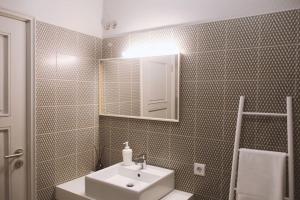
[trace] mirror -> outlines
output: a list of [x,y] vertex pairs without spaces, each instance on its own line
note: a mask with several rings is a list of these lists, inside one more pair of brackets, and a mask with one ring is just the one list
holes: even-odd
[[100,61],[99,74],[99,109],[100,115],[149,119],[179,122],[179,84],[180,58],[179,53],[175,55],[170,55],[136,58],[125,58],[103,59]]

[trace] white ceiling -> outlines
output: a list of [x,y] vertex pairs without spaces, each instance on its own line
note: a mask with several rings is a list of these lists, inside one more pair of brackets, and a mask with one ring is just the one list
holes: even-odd
[[[300,0],[0,0],[0,7],[23,13],[35,17],[39,20],[52,24],[60,26],[91,35],[107,37],[123,33],[179,24],[199,22],[205,22],[247,16],[262,14],[273,12],[300,8]],[[118,24],[116,30],[104,31],[101,22],[108,22],[116,20]]]
[[104,36],[106,37],[127,32],[149,29],[157,27],[173,25],[178,24],[198,22],[205,22],[239,17],[256,15],[279,11],[288,10],[298,8],[300,8],[300,0],[104,0],[103,15],[103,22],[109,22],[115,19],[118,23],[116,30],[104,31]]
[[66,28],[83,33],[100,37],[102,36],[102,27],[101,23],[102,17],[102,6],[103,0],[0,0],[0,7],[35,17],[38,20]]

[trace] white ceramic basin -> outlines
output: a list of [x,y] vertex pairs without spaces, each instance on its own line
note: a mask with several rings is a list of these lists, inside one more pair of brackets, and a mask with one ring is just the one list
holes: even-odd
[[122,162],[112,166],[85,176],[85,189],[86,195],[93,198],[97,200],[159,200],[173,190],[174,190],[174,183],[175,179],[173,170],[147,165],[146,169],[140,169],[140,167],[135,165],[131,166],[122,166]]

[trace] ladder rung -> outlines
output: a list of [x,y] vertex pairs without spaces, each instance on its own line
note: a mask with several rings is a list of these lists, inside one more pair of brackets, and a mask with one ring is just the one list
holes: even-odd
[[264,116],[268,116],[283,117],[287,117],[287,114],[283,113],[267,113],[253,112],[243,112],[243,115],[249,115]]

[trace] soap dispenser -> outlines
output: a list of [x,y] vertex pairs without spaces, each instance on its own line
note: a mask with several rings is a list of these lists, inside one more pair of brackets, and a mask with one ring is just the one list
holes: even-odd
[[124,142],[126,143],[122,143],[126,146],[125,147],[122,152],[123,158],[123,164],[126,166],[132,165],[132,148],[131,150],[128,144],[128,142]]

